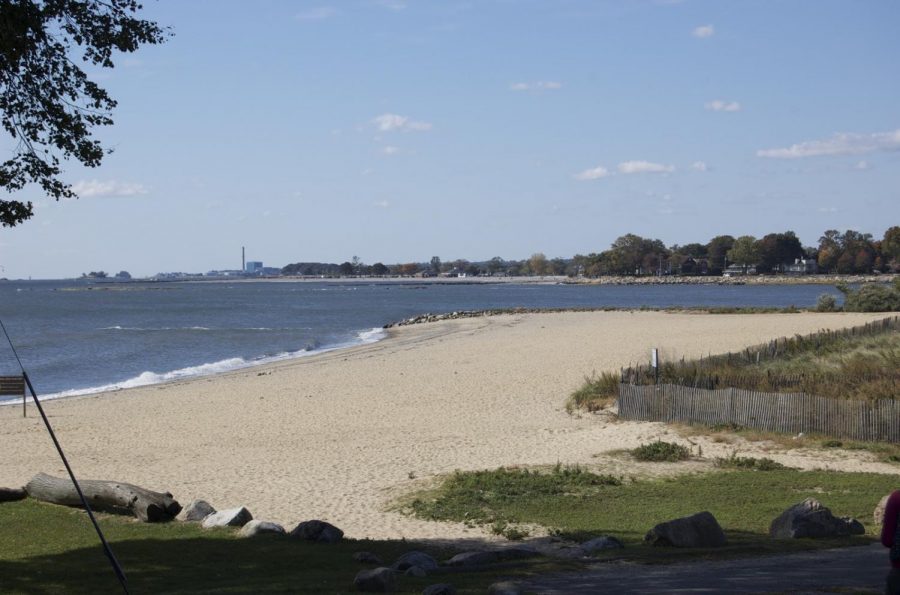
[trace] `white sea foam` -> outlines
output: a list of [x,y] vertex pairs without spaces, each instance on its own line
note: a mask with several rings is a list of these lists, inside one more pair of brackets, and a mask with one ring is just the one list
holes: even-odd
[[[40,396],[42,400],[88,395],[156,384],[195,377],[212,375],[250,367],[348,348],[358,345],[374,343],[386,337],[387,333],[381,328],[375,328],[358,332],[356,340],[320,348],[283,352],[270,356],[249,360],[237,357],[161,373],[146,371],[132,378],[119,382],[88,388],[68,390]],[[0,401],[0,405],[14,405],[20,401],[14,400]]]

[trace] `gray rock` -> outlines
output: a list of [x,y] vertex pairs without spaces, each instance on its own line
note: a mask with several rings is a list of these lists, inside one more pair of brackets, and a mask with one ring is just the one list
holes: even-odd
[[428,572],[423,568],[419,566],[411,566],[406,570],[404,574],[408,576],[421,578],[427,576]]
[[206,501],[198,499],[190,502],[176,517],[177,520],[186,522],[190,521],[197,522],[201,521],[211,514],[213,514],[217,512],[215,508]]
[[800,538],[817,538],[865,534],[865,529],[859,521],[848,517],[840,518],[835,517],[829,509],[813,498],[808,499],[787,509],[778,517],[771,522],[769,533],[770,537],[779,539]]
[[529,548],[519,547],[484,551],[474,551],[464,552],[456,555],[446,562],[447,566],[466,567],[480,566],[492,563],[504,561],[522,559],[540,556],[540,552]]
[[644,541],[650,545],[682,547],[719,547],[725,545],[727,541],[723,531],[715,518],[711,513],[705,511],[689,516],[676,519],[659,524],[654,527],[646,534]]
[[331,524],[324,521],[316,520],[312,520],[299,523],[290,533],[290,536],[304,540],[320,543],[337,543],[341,541],[344,535],[343,531]]
[[361,570],[354,579],[354,585],[359,591],[374,592],[386,592],[393,591],[396,585],[395,574],[391,569],[383,567],[373,569]]
[[431,571],[436,569],[440,566],[435,559],[426,553],[418,551],[411,551],[402,555],[391,567],[393,570],[404,571],[413,566],[418,566],[427,571]]
[[489,595],[523,595],[524,592],[518,584],[508,581],[503,581],[501,582],[494,583],[489,586],[488,591]]
[[456,595],[456,589],[451,584],[443,583],[429,585],[423,590],[422,595]]
[[464,567],[479,566],[492,563],[499,561],[499,557],[496,551],[472,551],[460,553],[454,556],[445,563],[449,566]]
[[353,554],[353,559],[358,562],[363,563],[369,564],[382,565],[383,561],[379,557],[373,553],[366,551],[361,551]]
[[229,526],[234,527],[241,527],[253,519],[252,515],[246,507],[238,507],[213,513],[205,517],[200,525],[204,528],[223,527]]
[[585,542],[580,545],[581,550],[586,554],[590,554],[597,551],[607,549],[619,549],[624,548],[624,544],[619,540],[611,536],[601,536]]
[[251,520],[243,526],[239,532],[239,536],[244,537],[252,537],[264,534],[273,534],[284,535],[286,532],[282,526],[276,523],[256,520]]
[[890,495],[889,493],[882,498],[876,506],[873,513],[874,525],[879,531],[883,523],[886,505]]

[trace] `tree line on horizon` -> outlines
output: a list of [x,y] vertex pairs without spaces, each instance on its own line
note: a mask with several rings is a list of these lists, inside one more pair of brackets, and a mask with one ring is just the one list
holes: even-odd
[[675,275],[693,276],[702,275],[716,276],[735,269],[765,274],[785,272],[787,266],[799,260],[815,263],[817,272],[827,274],[860,274],[900,272],[900,226],[893,226],[886,231],[882,239],[874,239],[871,234],[848,230],[842,233],[836,230],[825,230],[816,246],[804,246],[793,231],[768,234],[762,237],[719,235],[704,243],[666,246],[661,240],[646,238],[630,233],[617,238],[608,249],[598,253],[577,254],[570,258],[549,258],[539,252],[524,260],[506,260],[498,256],[486,261],[471,261],[460,259],[444,261],[436,255],[426,262],[400,263],[389,265],[379,262],[369,265],[356,256],[342,263],[296,262],[281,268],[281,274],[288,276],[540,276],[571,276],[598,277],[608,275],[626,276]]

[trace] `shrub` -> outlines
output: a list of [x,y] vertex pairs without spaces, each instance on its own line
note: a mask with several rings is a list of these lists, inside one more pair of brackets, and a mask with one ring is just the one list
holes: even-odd
[[856,290],[851,289],[839,284],[838,288],[845,296],[843,310],[853,312],[877,312],[900,311],[900,284],[896,283],[892,286],[878,285],[877,284],[865,285]]
[[834,312],[838,310],[836,298],[830,294],[822,294],[817,298],[816,309],[817,312]]
[[738,457],[735,452],[728,457],[715,459],[715,466],[722,468],[742,469],[764,471],[768,471],[788,469],[788,467],[769,458]]
[[690,453],[689,449],[681,445],[673,443],[660,441],[656,441],[648,444],[644,444],[630,451],[634,458],[641,461],[666,462],[675,462],[690,459]]

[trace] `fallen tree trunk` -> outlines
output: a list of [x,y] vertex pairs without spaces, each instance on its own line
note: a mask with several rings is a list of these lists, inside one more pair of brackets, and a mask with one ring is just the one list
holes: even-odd
[[[183,507],[168,493],[160,493],[122,482],[98,480],[81,480],[79,484],[85,497],[92,509],[120,514],[131,514],[145,522],[163,522],[173,519]],[[71,480],[67,478],[58,478],[39,472],[26,484],[25,489],[29,496],[41,501],[62,505],[81,508],[83,505]]]

